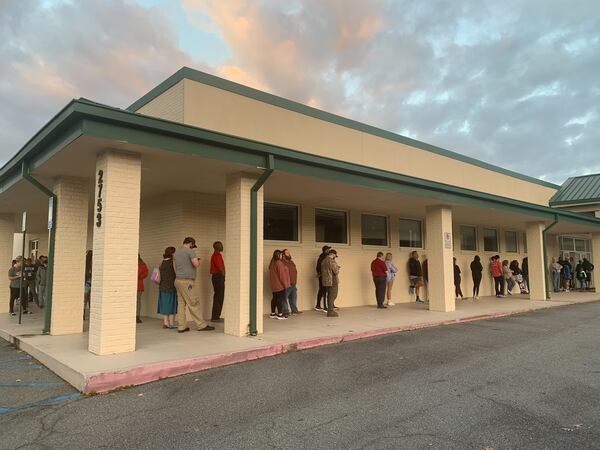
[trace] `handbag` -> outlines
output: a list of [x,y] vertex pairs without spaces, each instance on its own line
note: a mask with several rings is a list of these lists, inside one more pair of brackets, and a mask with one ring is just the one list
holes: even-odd
[[151,281],[155,283],[156,284],[160,284],[161,279],[160,272],[159,268],[154,268],[151,275]]

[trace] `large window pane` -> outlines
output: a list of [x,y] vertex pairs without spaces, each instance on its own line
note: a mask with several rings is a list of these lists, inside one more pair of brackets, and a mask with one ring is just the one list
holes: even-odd
[[528,253],[527,240],[527,235],[528,234],[524,233],[522,234],[523,250],[524,253]]
[[365,245],[388,246],[387,217],[383,216],[364,214],[361,215],[361,228],[362,244]]
[[561,248],[559,249],[566,251],[574,251],[575,249],[574,243],[574,239],[569,237],[561,237],[560,241],[561,243]]
[[483,228],[484,246],[484,251],[489,252],[498,252],[498,243],[497,232],[495,229],[491,229]]
[[507,252],[511,252],[515,253],[518,252],[517,235],[517,233],[513,231],[506,231],[504,232],[505,242],[505,249]]
[[476,228],[472,226],[460,226],[461,246],[461,250],[473,251],[477,251],[477,237]]
[[575,250],[581,252],[585,252],[586,250],[585,240],[581,239],[575,239]]
[[418,220],[404,219],[399,220],[400,243],[400,247],[419,248],[423,248],[422,235],[422,222]]
[[274,203],[270,203],[264,202],[264,239],[267,240],[294,241],[298,241],[298,207],[294,205],[289,205]]
[[323,209],[315,209],[315,218],[316,240],[317,242],[330,243],[341,243],[345,244],[348,242],[347,223],[347,213],[342,211],[329,210]]

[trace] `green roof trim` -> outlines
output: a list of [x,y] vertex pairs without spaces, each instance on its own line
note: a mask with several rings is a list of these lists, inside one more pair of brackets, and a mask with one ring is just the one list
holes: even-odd
[[600,174],[593,174],[575,177],[572,177],[566,180],[555,195],[550,199],[549,203],[551,206],[570,205],[580,205],[596,203],[600,203]]
[[427,151],[485,169],[554,189],[560,189],[559,185],[551,183],[490,164],[462,154],[429,144],[328,112],[323,111],[288,99],[243,85],[203,72],[187,67],[183,67],[161,83],[131,105],[126,109],[135,112],[182,80],[187,79],[208,85],[298,113],[376,136]]
[[0,193],[7,182],[14,180],[15,170],[20,170],[22,161],[27,161],[31,167],[36,167],[63,148],[56,143],[67,142],[80,136],[90,136],[158,148],[168,151],[193,154],[203,157],[231,162],[250,167],[264,167],[270,154],[275,158],[277,170],[311,176],[337,180],[341,182],[451,202],[503,210],[538,217],[542,220],[553,220],[556,216],[565,221],[600,228],[600,219],[587,215],[561,210],[418,178],[372,168],[237,137],[106,106],[85,100],[73,100],[28,142],[0,171]]

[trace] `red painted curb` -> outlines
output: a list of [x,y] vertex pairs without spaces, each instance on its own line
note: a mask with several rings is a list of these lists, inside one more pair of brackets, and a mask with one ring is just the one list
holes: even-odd
[[390,334],[453,324],[518,315],[573,304],[546,306],[516,311],[500,312],[433,322],[428,322],[400,327],[391,327],[365,331],[348,333],[343,335],[330,336],[307,339],[291,343],[276,344],[235,352],[211,355],[183,360],[156,363],[119,372],[110,372],[93,374],[88,376],[85,381],[84,393],[101,393],[116,389],[120,387],[144,384],[152,381],[234,364],[274,356],[288,352],[305,350],[340,343],[375,337]]

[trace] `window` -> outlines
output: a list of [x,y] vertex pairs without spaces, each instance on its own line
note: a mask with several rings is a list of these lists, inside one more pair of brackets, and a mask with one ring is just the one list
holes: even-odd
[[476,227],[472,226],[460,226],[461,246],[461,250],[472,251],[477,251],[477,238]]
[[528,253],[527,240],[527,234],[525,233],[522,234],[522,239],[523,251],[524,253]]
[[561,248],[559,249],[566,251],[574,251],[575,249],[574,243],[574,239],[572,238],[562,236],[560,240],[561,244]]
[[420,220],[404,219],[399,220],[400,247],[417,248],[423,248],[422,235],[422,223]]
[[387,246],[388,244],[387,217],[383,216],[366,214],[361,214],[361,230],[362,244],[364,245]]
[[581,239],[575,239],[575,250],[579,252],[585,252],[586,250],[585,240]]
[[34,240],[30,240],[29,246],[30,248],[30,257],[33,259],[37,259],[39,250],[39,241],[40,240],[36,239]]
[[489,252],[498,252],[498,244],[497,231],[494,229],[483,228],[484,246],[484,251]]
[[298,206],[292,205],[264,202],[264,240],[298,241]]
[[518,252],[517,233],[513,231],[506,231],[504,232],[505,244],[505,251],[510,252],[514,253]]
[[343,211],[330,210],[324,209],[315,209],[315,220],[316,242],[331,243],[348,243],[347,220],[347,213]]

